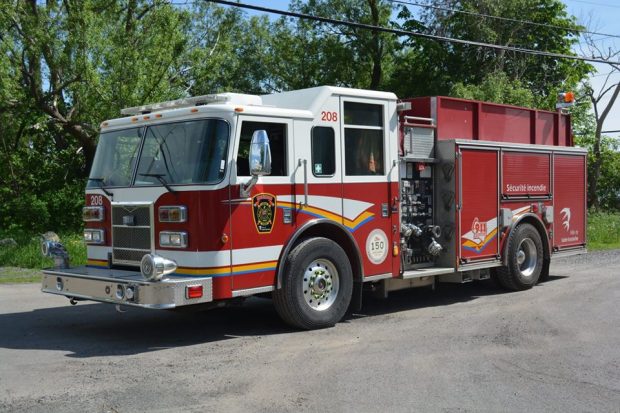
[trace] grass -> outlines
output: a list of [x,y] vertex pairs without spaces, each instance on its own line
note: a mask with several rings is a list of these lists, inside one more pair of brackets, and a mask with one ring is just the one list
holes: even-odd
[[[54,266],[52,259],[43,257],[40,250],[39,236],[26,240],[20,241],[14,246],[0,246],[0,283],[29,282],[38,282],[41,277],[40,269]],[[60,235],[62,243],[68,250],[71,260],[71,265],[84,265],[86,262],[86,247],[80,234]]]
[[590,213],[588,217],[588,226],[587,230],[588,236],[588,250],[592,251],[597,250],[617,249],[620,248],[620,213],[611,213],[599,212],[597,213]]
[[[39,282],[41,276],[40,269],[52,267],[53,263],[51,259],[43,257],[40,252],[39,236],[20,242],[15,246],[0,246],[0,283],[33,282]],[[613,249],[620,249],[620,213],[600,213],[590,213],[588,219],[588,247],[589,251]],[[59,237],[69,252],[72,265],[84,265],[86,261],[86,248],[81,234],[70,234]]]

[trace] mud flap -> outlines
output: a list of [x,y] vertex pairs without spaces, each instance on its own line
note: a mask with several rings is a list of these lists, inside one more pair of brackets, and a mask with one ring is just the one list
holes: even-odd
[[361,311],[362,306],[362,302],[363,282],[354,282],[351,300],[348,311],[349,312]]

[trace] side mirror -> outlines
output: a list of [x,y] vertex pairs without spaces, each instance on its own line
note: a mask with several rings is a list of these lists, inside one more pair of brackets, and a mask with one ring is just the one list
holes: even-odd
[[269,140],[266,130],[258,130],[253,133],[250,147],[249,160],[249,166],[251,175],[257,177],[271,174],[271,154]]
[[240,185],[240,197],[249,197],[251,190],[257,182],[259,176],[270,175],[271,173],[271,154],[269,141],[267,133],[265,130],[256,130],[253,134],[250,146],[249,157],[249,167],[252,178],[246,183]]

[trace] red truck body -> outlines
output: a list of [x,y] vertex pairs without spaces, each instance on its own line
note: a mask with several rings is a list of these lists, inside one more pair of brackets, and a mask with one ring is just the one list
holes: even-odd
[[[218,94],[123,110],[127,117],[102,122],[102,134],[86,194],[85,235],[88,245],[88,266],[44,270],[43,291],[69,297],[153,308],[173,308],[186,305],[225,303],[234,298],[269,293],[284,321],[302,328],[324,327],[339,321],[351,302],[360,303],[363,287],[385,295],[390,291],[442,282],[464,282],[496,276],[503,286],[515,290],[529,288],[548,275],[549,263],[556,256],[585,252],[586,240],[586,150],[573,147],[569,116],[564,114],[446,97],[429,97],[398,100],[393,93],[331,87],[321,87],[262,96]],[[107,179],[106,170],[115,168],[116,175]]]

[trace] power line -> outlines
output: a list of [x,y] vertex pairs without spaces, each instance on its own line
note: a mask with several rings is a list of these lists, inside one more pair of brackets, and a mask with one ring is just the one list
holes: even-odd
[[203,0],[209,2],[270,13],[286,16],[332,24],[341,25],[369,30],[384,32],[404,36],[418,37],[450,43],[460,44],[509,51],[554,58],[584,61],[596,63],[615,64],[620,65],[620,61],[609,61],[602,59],[590,58],[585,56],[571,55],[522,48],[518,47],[508,46],[472,41],[442,36],[415,32],[399,29],[390,28],[362,23],[335,19],[295,12],[276,9],[224,0]]
[[428,4],[420,3],[414,1],[394,0],[386,0],[392,3],[396,3],[406,5],[410,5],[419,7],[430,8],[436,10],[447,11],[447,12],[464,14],[479,17],[489,18],[516,23],[520,23],[543,27],[565,30],[565,31],[588,34],[599,35],[609,37],[620,38],[620,35],[617,35],[584,30],[562,26],[517,19],[480,13],[461,10]]

